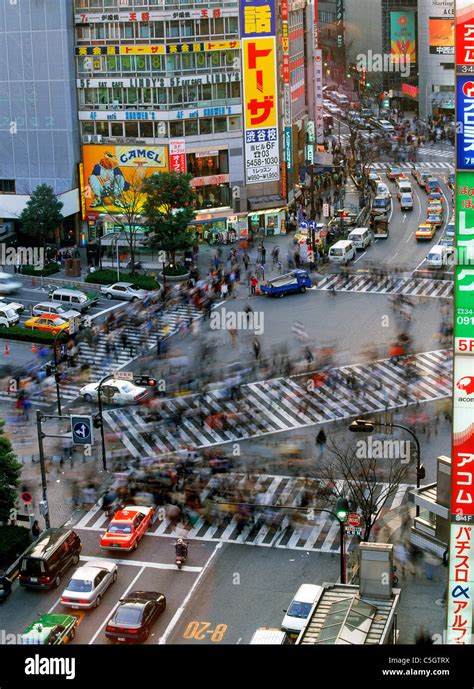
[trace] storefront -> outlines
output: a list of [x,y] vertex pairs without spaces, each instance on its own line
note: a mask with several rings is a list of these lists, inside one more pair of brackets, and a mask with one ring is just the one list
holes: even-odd
[[197,240],[211,244],[230,244],[240,239],[246,239],[248,235],[247,224],[247,213],[224,216],[213,216],[210,214],[204,214],[197,217],[190,226],[190,230],[196,233]]
[[264,236],[271,236],[281,234],[285,232],[285,208],[276,208],[252,212],[248,214],[248,230],[250,235],[255,236],[259,235]]

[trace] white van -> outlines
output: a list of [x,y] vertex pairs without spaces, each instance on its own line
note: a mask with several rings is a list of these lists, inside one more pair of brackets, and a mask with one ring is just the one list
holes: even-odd
[[284,611],[286,613],[281,625],[281,629],[289,634],[290,638],[296,638],[304,628],[314,604],[321,596],[323,589],[320,585],[302,584],[294,597],[288,609]]
[[355,248],[363,250],[370,246],[372,242],[372,235],[367,227],[361,227],[353,229],[348,236],[348,241],[350,241],[354,244]]
[[328,258],[330,262],[335,262],[347,264],[351,260],[355,258],[356,251],[353,242],[348,240],[339,240],[329,249]]
[[15,325],[19,322],[20,318],[19,314],[12,304],[5,304],[1,303],[0,306],[0,327],[10,327]]
[[283,631],[272,628],[259,628],[254,633],[250,641],[250,645],[285,645],[289,643],[288,635]]
[[448,247],[444,246],[438,244],[431,248],[429,253],[426,258],[426,262],[429,267],[436,268],[441,268],[444,266],[448,265],[448,255],[449,257]]

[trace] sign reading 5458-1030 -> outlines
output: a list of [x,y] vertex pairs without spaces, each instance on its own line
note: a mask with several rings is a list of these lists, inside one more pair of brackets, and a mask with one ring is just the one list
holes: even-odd
[[457,113],[457,169],[474,170],[474,85],[473,76],[457,76],[456,89]]

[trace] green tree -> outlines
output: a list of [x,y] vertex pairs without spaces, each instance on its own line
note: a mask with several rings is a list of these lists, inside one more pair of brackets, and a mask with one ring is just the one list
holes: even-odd
[[193,176],[180,172],[165,172],[148,177],[144,184],[143,190],[146,195],[146,200],[143,207],[144,214],[147,218],[149,245],[165,252],[168,264],[175,265],[177,251],[183,251],[193,246],[194,238],[188,227],[196,215],[193,206],[196,196],[190,183]]
[[63,221],[63,217],[62,213],[63,203],[57,198],[52,187],[46,184],[41,184],[36,187],[20,217],[22,225],[22,231],[42,243],[50,237],[53,231],[61,225]]
[[16,507],[18,492],[20,481],[22,466],[17,460],[12,448],[10,441],[3,431],[4,421],[0,421],[0,522],[7,523],[10,518],[10,510]]

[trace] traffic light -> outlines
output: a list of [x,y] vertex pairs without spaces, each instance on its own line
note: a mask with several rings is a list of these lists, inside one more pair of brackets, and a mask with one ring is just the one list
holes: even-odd
[[344,521],[349,513],[349,506],[348,501],[345,497],[341,496],[336,501],[335,511],[338,518],[342,521]]
[[417,478],[420,480],[424,479],[426,475],[425,465],[421,464],[420,465],[417,469]]
[[100,414],[98,414],[93,417],[93,424],[94,428],[100,429],[102,427],[102,423]]

